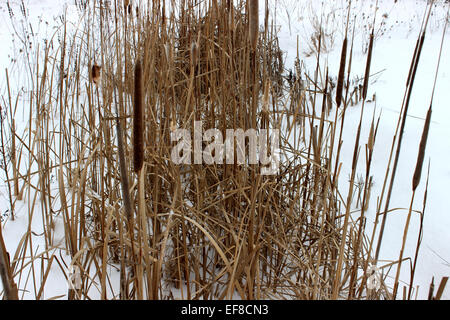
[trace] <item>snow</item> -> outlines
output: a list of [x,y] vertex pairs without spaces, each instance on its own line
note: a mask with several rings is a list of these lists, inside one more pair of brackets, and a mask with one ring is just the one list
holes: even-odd
[[[381,112],[381,119],[375,147],[372,171],[374,178],[367,230],[371,236],[372,223],[368,223],[375,218],[377,196],[381,193],[385,171],[405,90],[407,77],[423,14],[426,8],[426,1],[399,1],[394,6],[393,1],[379,1],[376,30],[387,30],[382,36],[379,31],[375,44],[372,62],[371,73],[379,73],[370,84],[368,97],[376,96],[376,103],[366,103],[361,142],[366,143],[374,109],[377,118]],[[450,82],[449,76],[450,64],[448,53],[450,48],[449,35],[447,30],[433,105],[433,114],[421,184],[417,190],[413,210],[422,211],[422,206],[428,158],[431,162],[427,206],[425,211],[423,240],[419,255],[414,285],[420,285],[418,299],[427,299],[429,285],[434,275],[435,284],[450,273],[449,254],[450,199],[446,191],[449,180],[450,168],[448,164],[450,124],[448,105]],[[380,259],[393,262],[398,259],[407,214],[412,193],[412,178],[417,159],[417,153],[427,111],[429,107],[447,7],[437,4],[433,13],[422,54],[411,99],[397,175],[390,208],[401,208],[388,215]],[[278,22],[281,26],[280,35],[281,48],[287,51],[287,63],[292,66],[297,52],[297,35],[300,40],[301,56],[304,59],[305,46],[312,32],[310,18],[303,16],[316,12],[320,20],[320,12],[333,12],[340,20],[340,25],[345,25],[346,6],[340,1],[317,2],[299,1],[288,17],[285,10],[279,9]],[[355,138],[360,115],[360,106],[351,108],[347,113],[343,139],[343,171],[341,175],[341,191],[347,190]],[[365,28],[366,19],[357,19],[355,37],[354,54],[352,66],[353,74],[363,78],[366,60],[361,43],[368,38],[370,28]],[[334,48],[321,58],[330,66],[330,74],[337,76],[343,35],[342,30],[335,30]],[[419,227],[419,214],[413,214],[404,257],[414,257]],[[353,1],[354,11],[368,15],[373,19],[374,1]],[[362,148],[357,174],[365,175],[365,156]],[[409,283],[409,262],[404,262],[401,279]],[[317,57],[311,56],[304,60],[309,70],[314,70]],[[443,298],[450,299],[450,290],[446,289]],[[292,2],[282,1],[287,8]],[[379,17],[387,12],[387,19]],[[381,260],[378,266],[385,264]]]
[[[381,192],[387,161],[405,90],[406,79],[427,1],[411,0],[379,0],[376,27],[377,34],[371,68],[373,74],[378,73],[371,80],[368,96],[376,95],[376,102],[367,103],[363,124],[362,143],[367,141],[373,112],[381,117],[375,148],[372,172],[374,179],[367,226],[370,236],[376,208],[377,197]],[[450,172],[450,113],[448,103],[450,99],[450,35],[447,29],[433,105],[433,114],[421,184],[417,190],[413,210],[422,211],[428,161],[430,159],[430,171],[427,206],[425,211],[423,240],[419,256],[415,279],[415,284],[419,286],[418,299],[425,299],[433,276],[437,286],[442,277],[450,275],[450,196],[449,192]],[[397,260],[402,240],[404,226],[412,193],[411,185],[424,121],[430,102],[441,40],[448,5],[439,0],[433,11],[417,74],[409,110],[400,162],[390,207],[399,209],[389,213],[380,258],[382,264]],[[314,71],[316,60],[314,54],[308,57],[310,38],[313,31],[312,22],[323,14],[325,31],[331,35],[328,44],[328,52],[323,54],[322,61],[329,66],[331,75],[337,75],[347,10],[346,1],[304,1],[270,0],[271,6],[277,9],[270,14],[279,28],[280,46],[286,53],[286,68],[293,68],[297,50],[297,38],[301,58],[310,71]],[[34,261],[37,274],[24,273],[28,278],[19,280],[19,287],[27,289],[18,293],[20,297],[31,299],[36,296],[42,274],[47,271],[39,269],[44,260],[51,256],[51,252],[46,253],[42,232],[42,221],[39,201],[31,192],[21,201],[16,202],[16,221],[5,218],[2,224],[6,244],[11,256],[15,256],[20,241],[26,232],[33,232],[33,250],[42,253],[42,257]],[[354,53],[352,69],[355,76],[363,77],[366,60],[365,48],[373,18],[375,1],[354,0],[351,15],[356,15]],[[0,52],[0,72],[7,68],[12,76],[12,89],[19,90],[21,81],[20,73],[12,62],[12,58],[24,58],[23,53],[19,53],[15,41],[21,41],[14,33],[5,0],[0,5],[0,42],[3,48]],[[64,11],[64,1],[36,0],[24,1],[35,32],[41,39],[52,35],[57,21],[56,17]],[[353,152],[354,138],[360,115],[360,105],[348,109],[343,137],[343,171],[341,175],[341,191],[347,190]],[[66,281],[60,264],[69,263],[65,252],[53,249],[59,260],[52,262],[50,275],[46,283],[42,298],[63,297],[67,292]],[[404,257],[414,257],[419,227],[419,214],[413,214]],[[0,187],[0,215],[4,216],[9,206],[7,187],[3,181]],[[62,221],[55,221],[55,245],[64,248]],[[409,283],[409,261],[403,263],[401,279]],[[365,175],[365,152],[361,152],[358,174]],[[17,16],[21,1],[8,1]],[[2,74],[0,85],[0,96],[6,92],[6,82]],[[118,282],[118,272],[110,270],[111,283]],[[16,121],[23,122],[28,121],[28,115],[25,111]],[[450,289],[446,288],[443,299],[450,299]],[[23,17],[15,16],[16,21],[23,22]]]

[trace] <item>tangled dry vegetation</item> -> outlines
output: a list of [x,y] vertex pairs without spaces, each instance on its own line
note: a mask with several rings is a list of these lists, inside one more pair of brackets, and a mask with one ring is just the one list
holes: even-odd
[[[69,290],[68,299],[171,299],[173,290],[186,299],[272,299],[391,298],[390,290],[383,283],[375,290],[368,289],[367,271],[372,261],[365,233],[365,205],[370,194],[370,160],[362,189],[362,204],[356,221],[351,216],[353,198],[342,199],[337,188],[340,170],[340,145],[335,142],[342,131],[344,117],[337,111],[335,119],[328,120],[328,109],[336,106],[335,95],[326,79],[306,77],[300,68],[285,81],[282,52],[266,6],[259,4],[266,20],[258,21],[258,1],[218,1],[200,2],[188,0],[176,2],[154,1],[137,5],[132,1],[77,1],[82,24],[74,30],[64,18],[56,37],[39,50],[41,61],[31,72],[35,79],[29,101],[30,119],[26,131],[17,133],[11,125],[11,142],[20,157],[11,162],[14,169],[12,198],[23,197],[35,202],[29,211],[30,219],[42,220],[46,247],[42,255],[34,255],[31,233],[27,233],[12,257],[8,281],[20,288],[24,283],[22,272],[39,264],[46,266],[57,260],[64,273],[69,262],[81,271],[81,287]],[[267,128],[280,129],[281,163],[277,176],[263,176],[255,165],[175,165],[170,159],[173,145],[169,135],[174,128],[192,129],[194,120],[202,120],[205,128],[232,129]],[[337,88],[338,105],[345,109],[348,103],[343,92],[343,70]],[[36,297],[40,299],[48,274],[34,280]],[[366,150],[371,157],[376,137],[375,119]],[[120,272],[120,284],[113,283],[108,272],[113,264]],[[55,242],[56,223],[63,223],[64,242]],[[7,117],[14,119],[15,111],[10,103]],[[69,256],[63,264],[61,250]],[[353,195],[354,171],[349,194]],[[38,207],[43,216],[32,215]]]

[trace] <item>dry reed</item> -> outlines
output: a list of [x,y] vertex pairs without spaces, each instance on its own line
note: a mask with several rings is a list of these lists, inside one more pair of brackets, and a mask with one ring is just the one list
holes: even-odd
[[[183,299],[304,299],[381,298],[391,296],[385,286],[376,292],[368,292],[365,277],[357,277],[373,259],[371,251],[365,244],[365,218],[372,180],[370,170],[378,125],[373,118],[366,150],[366,171],[359,222],[353,223],[353,194],[359,156],[363,109],[354,147],[352,170],[347,200],[342,199],[340,189],[342,137],[348,100],[354,36],[347,56],[347,31],[343,42],[335,102],[342,112],[329,119],[332,87],[327,70],[324,76],[318,60],[314,78],[298,63],[288,89],[283,79],[284,63],[274,24],[270,20],[267,0],[264,30],[259,30],[258,1],[222,1],[202,2],[188,0],[180,2],[177,10],[166,10],[167,2],[154,2],[133,11],[130,0],[118,6],[104,0],[78,6],[85,14],[81,29],[74,32],[67,23],[58,31],[62,42],[56,54],[50,45],[46,48],[44,68],[38,68],[28,76],[41,80],[32,88],[36,98],[30,100],[30,121],[26,133],[13,135],[24,156],[17,159],[15,177],[31,203],[28,216],[33,217],[35,204],[40,204],[46,244],[44,257],[35,256],[33,238],[27,233],[17,250],[10,269],[20,289],[24,286],[25,269],[35,274],[39,263],[46,270],[43,281],[33,276],[36,297],[45,297],[44,287],[53,261],[58,261],[53,249],[54,223],[63,223],[64,247],[69,254],[69,264],[81,268],[81,289],[68,292],[71,299],[170,299],[176,288]],[[227,129],[282,129],[279,139],[283,151],[279,171],[274,176],[262,177],[260,167],[243,163],[188,164],[176,165],[170,160],[173,143],[170,135],[178,128],[194,130],[194,120],[202,120],[206,128],[217,128],[225,133]],[[366,96],[374,41],[372,33],[363,91]],[[121,272],[119,289],[113,287],[108,271],[113,265]],[[56,174],[61,203],[55,203],[52,175]],[[91,82],[83,77],[82,69],[91,71]],[[321,94],[322,106],[319,117],[316,108]],[[56,103],[46,103],[51,95]],[[93,57],[100,50],[100,58]]]

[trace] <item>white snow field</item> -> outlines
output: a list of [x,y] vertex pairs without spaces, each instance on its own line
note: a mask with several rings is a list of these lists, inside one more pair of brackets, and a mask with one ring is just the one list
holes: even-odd
[[[376,210],[378,196],[381,192],[391,145],[403,99],[408,72],[422,21],[428,1],[414,0],[379,0],[375,27],[376,35],[371,70],[372,74],[368,94],[372,101],[366,104],[361,141],[367,141],[372,117],[381,115],[372,168],[373,184],[366,231],[371,232]],[[432,277],[437,287],[443,277],[450,275],[450,53],[450,30],[447,29],[433,102],[433,113],[421,183],[416,192],[413,210],[422,211],[427,169],[430,162],[427,202],[424,216],[423,235],[415,278],[415,286],[419,286],[417,298],[426,300]],[[412,180],[425,118],[430,102],[443,32],[450,4],[437,0],[431,16],[411,99],[397,175],[390,206],[393,211],[389,211],[378,266],[381,267],[397,260],[402,242],[403,232],[412,194]],[[297,39],[299,44],[299,54],[307,69],[313,74],[317,58],[308,45],[315,30],[314,25],[321,20],[326,34],[326,52],[322,52],[322,65],[329,65],[331,77],[337,77],[347,10],[347,1],[281,0],[270,0],[271,16],[278,28],[281,49],[285,52],[286,69],[293,68],[297,52]],[[58,15],[65,10],[74,22],[77,18],[72,1],[30,0],[18,1],[8,1],[15,14],[11,19],[6,1],[0,2],[0,96],[6,93],[6,79],[4,71],[8,68],[12,91],[17,93],[21,86],[23,70],[19,69],[12,59],[24,59],[24,54],[18,52],[21,41],[30,41],[35,45],[43,39],[52,35],[58,22]],[[9,254],[13,257],[25,233],[33,232],[33,251],[45,257],[55,255],[48,270],[38,265],[34,266],[35,273],[24,273],[19,280],[19,297],[26,299],[36,299],[34,283],[46,282],[45,289],[39,298],[67,299],[67,284],[60,265],[67,256],[59,251],[44,252],[45,245],[42,233],[41,219],[36,219],[29,225],[31,207],[35,207],[33,214],[40,217],[40,199],[31,193],[15,204],[16,220],[12,221],[9,214],[10,207],[5,175],[1,170],[0,195],[0,214],[2,218],[2,231]],[[355,19],[355,34],[352,70],[354,76],[364,77],[369,33],[375,10],[375,0],[352,0],[351,14]],[[346,197],[352,162],[355,134],[359,122],[361,103],[348,109],[343,136],[341,187],[342,197]],[[420,214],[413,212],[404,257],[414,258],[420,223]],[[28,13],[34,32],[29,40],[23,37],[20,13],[22,2]],[[25,106],[18,106],[16,124],[19,129],[26,125],[29,115]],[[56,220],[54,244],[64,243],[62,220]],[[401,280],[409,284],[410,260],[406,260],[402,265]],[[365,175],[365,155],[362,147],[357,174]],[[113,288],[118,288],[119,273],[111,267],[110,274]],[[450,290],[447,286],[442,298],[450,300]],[[395,279],[389,278],[386,283],[392,284]],[[396,274],[391,270],[390,277]],[[101,296],[93,294],[94,299]]]

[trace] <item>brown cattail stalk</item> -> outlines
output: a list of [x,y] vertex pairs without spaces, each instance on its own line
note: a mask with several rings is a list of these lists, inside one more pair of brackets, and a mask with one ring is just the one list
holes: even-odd
[[134,104],[133,127],[133,141],[134,163],[134,170],[137,174],[142,168],[144,160],[144,132],[143,128],[144,124],[143,113],[143,93],[142,70],[141,63],[142,62],[138,61],[135,68],[134,91]]
[[[381,245],[383,237],[385,225],[386,225],[387,214],[389,207],[391,195],[395,178],[401,146],[405,124],[407,117],[409,102],[413,86],[418,64],[425,38],[427,23],[422,27],[419,37],[418,37],[414,53],[411,63],[406,85],[406,90],[404,100],[402,107],[403,112],[399,119],[399,124],[401,122],[400,130],[397,124],[396,136],[395,134],[393,144],[391,151],[391,157],[394,150],[394,145],[398,132],[399,135],[393,168],[386,200],[384,212],[377,243],[375,256],[375,260],[378,260],[379,253],[381,249]],[[427,15],[429,16],[431,12],[431,6]],[[386,173],[385,184],[386,184],[388,175]],[[388,168],[389,168],[391,162],[390,158]],[[384,189],[382,193],[384,195]],[[378,216],[380,213],[377,214],[377,218]]]
[[[421,174],[428,135],[431,119],[432,106],[435,89],[437,81],[438,72],[440,67],[440,63],[443,49],[443,45],[445,37],[446,28],[448,23],[448,19],[447,18],[444,28],[439,55],[438,62],[436,70],[435,77],[430,105],[427,115],[419,149],[418,159],[415,172],[413,178],[413,190],[415,190],[420,182]],[[410,285],[408,295],[408,299],[411,299],[412,290],[414,281],[414,277],[416,268],[418,255],[420,247],[422,241],[423,231],[423,223],[425,211],[427,200],[429,177],[430,169],[430,164],[428,164],[428,172],[424,196],[423,205],[423,209],[421,214],[419,234],[416,247],[416,251],[413,265],[411,270]]]
[[130,188],[129,187],[127,168],[125,156],[125,152],[123,140],[123,131],[121,121],[118,116],[116,120],[117,128],[118,151],[119,159],[119,168],[121,176],[121,183],[124,205],[124,209],[129,222],[132,218],[132,210],[131,201],[129,193]]
[[256,50],[258,40],[259,24],[259,0],[249,0],[248,4],[249,6],[249,39],[253,50]]
[[[120,178],[123,200],[125,214],[127,218],[127,224],[130,235],[134,234],[130,231],[134,228],[133,214],[130,195],[129,190],[130,190],[129,185],[128,175],[126,162],[123,136],[123,131],[121,121],[119,118],[118,110],[115,111],[117,112],[116,123],[117,137],[118,145],[119,167],[121,179]],[[129,298],[128,291],[128,286],[126,278],[125,267],[125,259],[121,259],[121,271],[120,279],[121,285],[120,292],[121,298]],[[121,256],[124,257],[124,250],[122,245],[121,248]],[[134,252],[134,243],[135,242],[131,241],[132,252]],[[119,231],[123,228],[119,223]],[[121,238],[121,243],[123,243],[123,235]]]
[[450,277],[443,277],[439,286],[435,298],[434,296],[434,300],[441,300],[442,295],[444,291],[449,278]]
[[410,204],[408,213],[405,225],[404,230],[402,241],[402,245],[400,250],[398,262],[398,265],[395,278],[393,292],[392,296],[395,301],[397,294],[399,285],[399,281],[403,259],[404,251],[406,243],[409,228],[412,214],[412,208],[414,201],[415,195],[415,191],[413,191]]
[[432,282],[430,284],[428,298],[428,300],[433,300],[434,294],[434,277],[432,277]]
[[417,163],[413,178],[413,185],[412,187],[413,193],[405,227],[404,232],[402,246],[400,252],[398,263],[399,263],[397,270],[394,287],[393,296],[395,300],[396,297],[399,283],[399,279],[401,267],[403,259],[403,254],[407,237],[411,216],[412,211],[412,207],[417,186],[419,185],[422,171],[423,163],[427,141],[431,118],[432,109],[431,104],[427,114],[427,115],[421,140],[419,150]]
[[420,247],[422,242],[423,234],[423,225],[425,212],[426,208],[428,191],[429,180],[430,166],[430,162],[428,165],[428,171],[425,189],[423,203],[423,208],[421,213],[420,214],[420,224],[415,254],[413,263],[411,269],[410,282],[408,294],[408,300],[411,300],[411,296],[414,282],[414,278],[417,265],[417,263]]
[[425,32],[423,32],[419,39],[421,39],[417,47],[417,51],[414,53],[413,62],[411,65],[410,73],[411,77],[409,81],[409,85],[406,90],[404,100],[403,106],[402,107],[403,111],[401,115],[401,124],[397,131],[399,135],[396,149],[391,178],[389,184],[384,210],[384,212],[379,234],[378,239],[375,256],[375,260],[377,260],[381,249],[381,245],[384,233],[384,229],[386,224],[386,220],[388,215],[386,214],[389,210],[389,208],[392,192],[397,170],[398,163],[402,145],[403,135],[408,113],[410,99],[418,66],[422,50],[425,37]]

